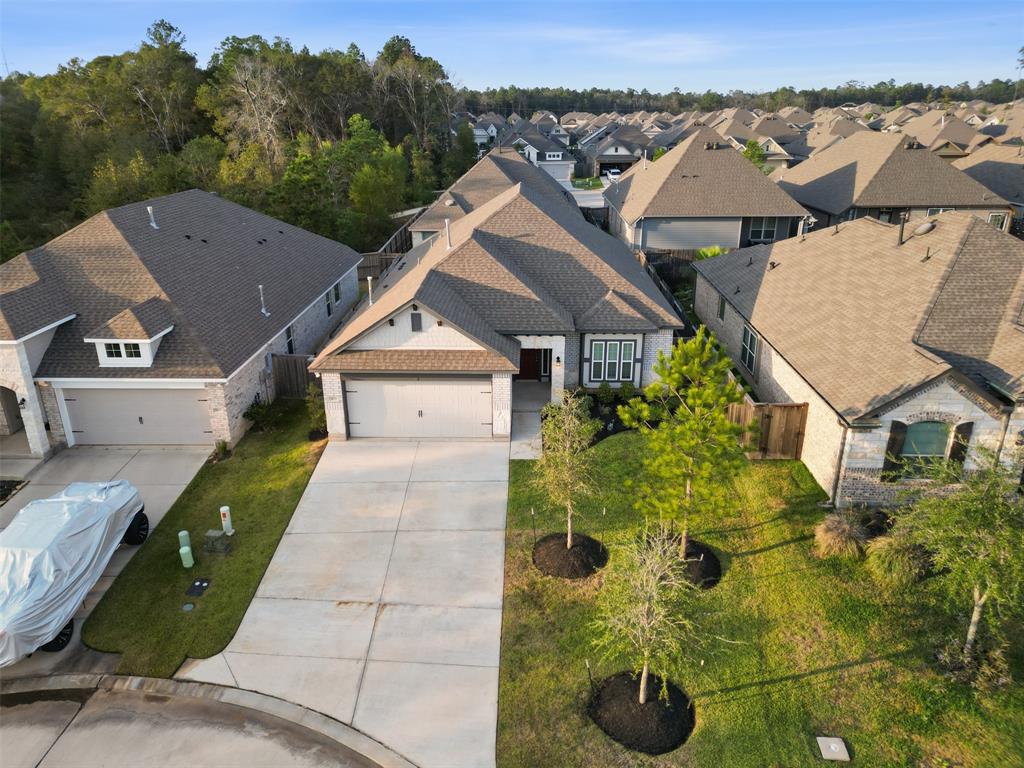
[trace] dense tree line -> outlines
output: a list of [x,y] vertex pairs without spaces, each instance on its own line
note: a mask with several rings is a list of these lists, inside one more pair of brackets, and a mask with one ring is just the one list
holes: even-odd
[[541,108],[556,111],[708,110],[726,106],[775,108],[792,104],[807,108],[868,100],[888,106],[912,101],[984,99],[997,103],[1014,97],[1011,81],[945,86],[848,83],[836,88],[798,91],[785,87],[770,93],[654,93],[631,90],[502,87],[478,92],[453,87],[441,63],[418,52],[408,38],[393,36],[371,60],[356,45],[314,53],[280,38],[230,37],[223,41],[204,68],[187,49],[182,32],[164,20],[154,23],[137,49],[84,61],[74,58],[51,75],[10,74],[0,82],[0,260],[51,239],[99,209],[198,186],[364,250],[378,247],[396,226],[390,214],[431,199],[436,189],[459,177],[477,158],[471,130],[464,124],[452,135],[452,115],[462,109],[529,115]]
[[478,112],[492,110],[505,115],[515,112],[528,118],[535,110],[547,109],[559,114],[571,111],[584,111],[599,114],[604,112],[665,111],[676,113],[693,110],[708,111],[730,107],[776,110],[784,106],[799,106],[811,111],[819,108],[870,102],[887,107],[914,102],[957,102],[980,99],[995,103],[1007,102],[1015,97],[1015,84],[1019,93],[1024,93],[1023,83],[993,78],[990,82],[981,81],[974,86],[966,82],[953,86],[907,83],[898,86],[894,80],[868,85],[853,81],[834,87],[797,90],[791,87],[783,87],[769,92],[755,93],[738,90],[722,93],[709,90],[703,93],[684,92],[677,88],[668,93],[652,93],[647,90],[590,88],[584,91],[557,87],[520,88],[513,85],[483,90],[462,90],[462,97],[469,111]]
[[73,59],[50,76],[12,74],[0,82],[0,180],[3,208],[0,229],[3,259],[48,240],[96,211],[140,199],[195,187],[206,189],[364,250],[376,247],[396,228],[390,214],[432,198],[437,187],[462,174],[477,158],[468,126],[456,138],[449,129],[451,115],[461,100],[440,63],[418,53],[408,39],[394,36],[371,61],[353,44],[343,51],[295,49],[288,40],[229,37],[220,45],[205,68],[187,51],[183,34],[166,21],[157,21],[137,49],[88,61]]

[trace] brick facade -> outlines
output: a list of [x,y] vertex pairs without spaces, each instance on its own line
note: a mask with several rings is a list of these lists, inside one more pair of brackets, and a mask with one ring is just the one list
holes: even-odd
[[492,377],[492,435],[496,438],[509,438],[511,431],[512,407],[512,373],[494,373]]
[[657,332],[645,334],[643,338],[643,346],[640,385],[642,387],[650,383],[655,379],[654,366],[657,362],[659,352],[670,355],[674,342],[674,333],[672,329],[661,329]]
[[[46,418],[37,389],[33,382],[33,366],[26,343],[20,343],[0,345],[0,385],[12,391],[19,404],[19,408],[30,450],[34,456],[47,457],[51,451],[49,439],[45,428]],[[23,407],[20,404],[21,399],[25,401]]]
[[325,405],[328,435],[332,438],[348,439],[347,427],[347,421],[345,409],[344,384],[339,373],[323,373],[320,378]]

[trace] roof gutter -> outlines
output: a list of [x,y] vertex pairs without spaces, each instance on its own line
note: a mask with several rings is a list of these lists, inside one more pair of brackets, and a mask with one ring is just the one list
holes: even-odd
[[72,314],[47,325],[23,336],[13,339],[8,339],[0,340],[0,345],[14,345],[28,340],[75,318],[77,314]]

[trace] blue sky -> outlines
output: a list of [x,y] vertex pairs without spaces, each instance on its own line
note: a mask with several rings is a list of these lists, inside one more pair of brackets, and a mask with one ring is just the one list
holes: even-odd
[[204,64],[219,42],[228,35],[282,36],[311,49],[342,48],[354,41],[371,57],[391,34],[407,35],[419,50],[443,62],[455,82],[474,88],[499,85],[646,88],[650,90],[763,90],[789,84],[797,88],[835,85],[852,79],[872,83],[892,77],[898,82],[953,83],[1014,76],[1017,50],[1024,42],[1024,3],[905,2],[867,2],[663,3],[560,0],[500,2],[327,2],[239,0],[52,2],[48,0],[0,0],[0,41],[6,70],[50,72],[73,56],[85,58],[123,51],[136,45],[153,19],[166,18],[185,32],[188,47]]

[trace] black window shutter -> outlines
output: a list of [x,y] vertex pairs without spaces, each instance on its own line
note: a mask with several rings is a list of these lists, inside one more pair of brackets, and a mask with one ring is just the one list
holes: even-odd
[[973,422],[965,422],[957,425],[954,430],[954,434],[949,455],[949,460],[954,463],[962,467],[967,457],[967,452],[973,429]]
[[886,482],[892,482],[898,479],[900,473],[901,463],[900,455],[903,448],[907,430],[907,424],[899,421],[892,421],[883,464],[882,480]]

